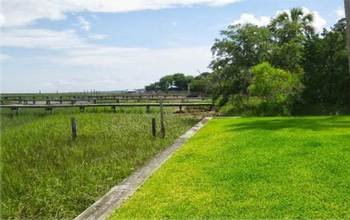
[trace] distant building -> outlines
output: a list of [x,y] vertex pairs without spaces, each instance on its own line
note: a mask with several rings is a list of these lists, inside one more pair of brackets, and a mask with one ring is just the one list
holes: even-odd
[[175,85],[171,85],[168,87],[168,91],[179,91],[180,89]]

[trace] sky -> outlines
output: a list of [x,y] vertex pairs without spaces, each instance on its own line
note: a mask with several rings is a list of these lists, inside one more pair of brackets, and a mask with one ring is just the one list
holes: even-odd
[[249,23],[264,25],[279,12],[296,7],[301,7],[307,12],[313,13],[315,17],[314,27],[318,31],[330,27],[344,16],[344,0],[0,0],[0,66],[1,80],[0,93],[19,92],[63,92],[127,90],[138,89],[158,80],[164,75],[176,73],[183,73],[196,76],[201,72],[207,71],[212,57],[210,49],[216,38],[220,38],[220,32],[230,24]]

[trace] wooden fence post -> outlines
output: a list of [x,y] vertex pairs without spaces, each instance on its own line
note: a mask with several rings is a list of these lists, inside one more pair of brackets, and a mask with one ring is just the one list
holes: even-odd
[[74,141],[77,137],[77,123],[75,118],[73,116],[71,119],[71,126],[72,138]]
[[165,138],[165,133],[164,118],[163,105],[163,101],[161,97],[159,101],[160,103],[160,134],[161,138]]
[[156,119],[154,118],[152,118],[152,133],[153,137],[156,137]]
[[11,108],[12,112],[12,116],[17,116],[19,112],[19,109],[15,107]]
[[48,107],[44,109],[46,110],[46,112],[50,114],[52,114],[52,108]]
[[179,113],[183,113],[181,104],[179,107]]

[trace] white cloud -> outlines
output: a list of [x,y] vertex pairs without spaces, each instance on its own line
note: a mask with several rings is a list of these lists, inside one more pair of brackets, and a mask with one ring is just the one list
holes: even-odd
[[[237,24],[245,24],[249,23],[254,24],[260,26],[264,26],[268,24],[272,18],[267,16],[257,17],[253,14],[245,13],[241,15],[239,19],[234,21],[232,24],[236,25]],[[317,11],[313,11],[305,7],[302,8],[305,14],[306,12],[306,14],[310,13],[314,15],[313,27],[314,26],[316,32],[322,32],[323,28],[325,28],[327,24],[326,20],[320,16],[320,15]],[[289,10],[285,10],[281,11],[277,11],[275,17],[280,14],[280,13],[285,12],[289,13]]]
[[[310,10],[306,7],[302,7],[303,12],[306,14],[313,14],[314,18],[312,25],[315,29],[316,32],[318,33],[322,32],[325,27],[326,29],[327,22],[324,18],[323,19],[319,13],[320,12]],[[287,10],[282,10],[284,11],[277,11],[276,16],[281,13],[284,12],[290,13],[289,12],[291,11]]]
[[80,28],[86,31],[90,31],[91,27],[90,22],[87,21],[84,17],[80,16],[77,17]]
[[[159,70],[165,68],[166,70],[171,72],[176,71],[181,71],[181,69],[191,69],[192,67],[201,68],[208,66],[211,59],[210,47],[199,47],[177,48],[150,49],[148,48],[129,48],[107,47],[93,47],[89,48],[84,48],[67,51],[65,55],[61,57],[55,57],[52,61],[65,65],[76,66],[86,66],[115,67],[128,66],[132,70],[139,69],[148,70],[151,72],[159,68]],[[192,58],[196,56],[196,60]],[[163,74],[167,72],[162,71]],[[202,65],[197,65],[199,63]]]
[[40,19],[60,20],[65,18],[65,13],[86,11],[95,12],[101,12],[116,13],[145,10],[156,10],[166,8],[186,6],[197,5],[220,6],[234,3],[242,0],[26,0],[25,2],[22,0],[2,0],[1,2],[2,8],[0,14],[0,18],[3,17],[3,26],[21,26],[30,24],[34,21]]
[[303,7],[304,14],[305,13],[310,13],[314,15],[314,19],[313,24],[314,27],[316,32],[318,32],[318,33],[323,31],[323,30],[326,26],[327,25],[327,21],[323,18],[321,16],[318,11],[313,11],[305,7]]
[[2,53],[0,53],[0,63],[7,61],[11,59],[12,59],[12,57],[6,54]]
[[107,35],[99,34],[91,34],[93,35],[89,35],[89,39],[96,40],[103,40],[107,38],[108,36]]
[[[19,65],[31,65],[29,74],[40,73],[40,78],[32,85],[25,84],[25,88],[32,91],[36,91],[38,85],[45,85],[44,91],[76,91],[87,90],[93,88],[104,90],[135,88],[141,88],[145,85],[159,79],[165,74],[176,72],[183,72],[189,74],[196,74],[198,70],[207,71],[207,67],[211,60],[210,46],[198,46],[179,48],[162,48],[158,49],[142,48],[124,48],[113,46],[103,46],[91,41],[89,36],[85,38],[80,37],[76,32],[71,30],[63,31],[57,31],[42,29],[37,29],[23,28],[15,30],[12,28],[3,30],[0,36],[0,46],[5,47],[49,50],[50,53],[45,53],[45,56],[16,57],[16,62]],[[16,84],[6,84],[3,91],[14,91],[20,87],[20,80],[16,80]],[[71,79],[73,76],[80,78],[87,78],[87,81]],[[44,71],[50,68],[50,75]],[[56,73],[63,69],[65,73]],[[12,74],[5,74],[8,79]],[[58,81],[53,79],[63,79]]]
[[334,11],[334,13],[336,16],[336,17],[338,20],[344,18],[345,16],[345,12],[344,8],[338,8],[338,9]]
[[267,25],[270,21],[271,18],[266,16],[263,16],[259,18],[258,19],[255,15],[247,13],[243,13],[238,20],[236,20],[232,23],[233,25],[242,24],[254,24],[259,26],[263,26]]
[[[0,27],[4,26],[5,20],[4,16],[0,13]],[[1,13],[1,9],[0,11]]]
[[[176,72],[181,72],[194,75],[198,70],[203,71],[208,71],[207,67],[211,60],[210,46],[207,47],[168,48],[159,49],[137,48],[98,47],[89,49],[81,49],[71,50],[63,55],[54,56],[47,58],[47,62],[54,66],[65,68],[69,70],[74,69],[75,71],[71,74],[77,78],[81,78],[83,80],[73,80],[66,76],[65,79],[67,85],[64,87],[54,84],[49,90],[64,89],[67,91],[76,91],[87,90],[93,88],[104,90],[142,88],[146,85],[157,80],[166,74],[170,74]],[[85,71],[93,71],[94,75],[88,76]],[[72,82],[72,86],[67,84]]]
[[79,38],[74,30],[58,31],[49,30],[45,29],[32,29],[28,28],[18,29],[14,29],[3,29],[0,36],[0,46],[3,47],[31,48],[48,49],[67,49],[81,47],[85,47],[89,46],[84,39]]

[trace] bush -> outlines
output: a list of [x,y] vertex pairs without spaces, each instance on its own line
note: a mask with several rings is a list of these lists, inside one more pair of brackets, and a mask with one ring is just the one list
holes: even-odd
[[252,82],[248,88],[249,92],[248,104],[248,108],[251,108],[258,115],[290,115],[290,113],[294,103],[299,96],[302,90],[302,85],[299,79],[299,74],[294,73],[294,74],[284,70],[272,67],[270,64],[265,62],[256,66],[251,69],[253,76]]
[[300,74],[293,74],[284,70],[272,67],[269,63],[265,62],[253,67],[251,71],[253,77],[248,88],[248,95],[245,96],[241,95],[232,95],[227,103],[221,108],[221,112],[228,114],[255,115],[263,116],[286,115],[290,115],[294,103],[297,99],[302,90],[302,85],[299,79]]

